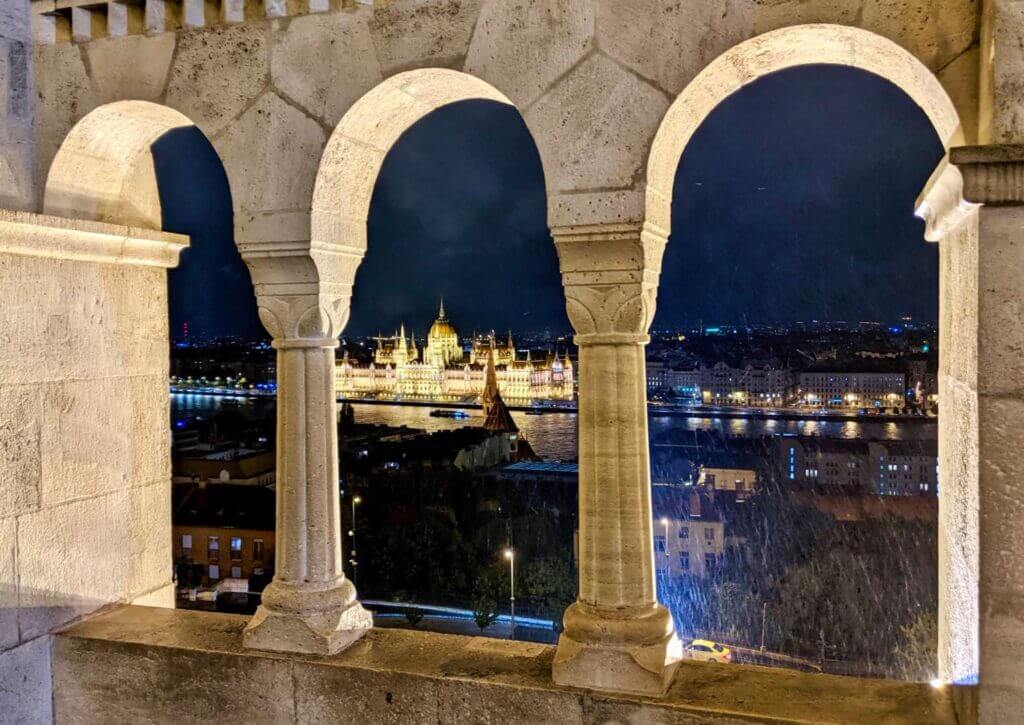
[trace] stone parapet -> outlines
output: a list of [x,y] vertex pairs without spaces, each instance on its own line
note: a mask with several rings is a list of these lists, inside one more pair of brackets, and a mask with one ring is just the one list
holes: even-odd
[[213,721],[229,711],[239,722],[406,722],[601,723],[616,722],[735,723],[860,723],[883,722],[947,724],[959,723],[957,704],[969,706],[972,688],[947,687],[937,690],[928,685],[849,678],[756,667],[685,661],[666,698],[604,695],[555,686],[549,678],[555,648],[546,645],[393,629],[375,629],[339,656],[319,656],[257,653],[242,649],[239,636],[248,619],[243,616],[123,606],[69,628],[55,638],[53,667],[55,720],[64,723],[107,721],[134,722]]

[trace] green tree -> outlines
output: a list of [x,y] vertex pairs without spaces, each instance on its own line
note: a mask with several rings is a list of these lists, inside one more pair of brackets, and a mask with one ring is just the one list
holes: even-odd
[[893,665],[896,670],[895,674],[903,679],[914,681],[927,681],[935,677],[937,672],[938,658],[937,652],[938,632],[937,614],[933,611],[920,613],[912,624],[902,628],[900,642],[893,650]]
[[524,579],[525,592],[534,612],[555,622],[557,629],[560,624],[562,615],[566,609],[577,597],[577,575],[568,557],[555,555],[541,557],[529,562],[525,568]]

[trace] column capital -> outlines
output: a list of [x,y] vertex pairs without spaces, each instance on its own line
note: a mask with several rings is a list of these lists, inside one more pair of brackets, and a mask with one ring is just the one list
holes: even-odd
[[362,252],[347,246],[310,241],[305,234],[289,235],[285,229],[278,229],[279,241],[251,234],[235,243],[250,272],[257,301],[261,322],[274,339],[276,347],[333,347],[348,320],[352,288]]
[[950,150],[950,160],[959,170],[963,178],[963,196],[967,201],[989,205],[1024,205],[1024,145],[985,145],[957,147]]
[[323,293],[315,291],[294,291],[289,294],[257,294],[258,311],[261,322],[272,337],[276,348],[281,349],[304,347],[337,347],[337,339],[347,322],[350,310],[350,296],[331,292]]
[[666,241],[666,234],[655,226],[637,221],[558,227],[552,229],[566,296],[567,312],[577,334],[577,344],[644,344],[656,307],[656,298],[662,258]]

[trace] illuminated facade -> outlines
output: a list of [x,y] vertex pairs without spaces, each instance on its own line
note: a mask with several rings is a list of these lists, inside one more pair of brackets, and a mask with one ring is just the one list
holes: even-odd
[[887,372],[843,372],[825,371],[821,372],[805,372],[800,375],[800,404],[810,407],[853,410],[862,408],[903,410],[905,403],[906,377],[903,373]]
[[513,403],[528,404],[536,400],[568,400],[574,398],[574,367],[568,355],[550,354],[543,360],[532,360],[528,351],[520,360],[510,333],[506,341],[498,341],[494,334],[476,338],[468,351],[463,349],[456,330],[447,317],[442,302],[438,316],[429,331],[421,352],[412,334],[407,335],[404,326],[392,337],[378,337],[373,361],[367,365],[356,363],[346,356],[336,365],[336,390],[339,397],[387,397],[445,401],[465,401],[479,398],[485,389],[487,360],[493,354],[498,387],[503,398]]

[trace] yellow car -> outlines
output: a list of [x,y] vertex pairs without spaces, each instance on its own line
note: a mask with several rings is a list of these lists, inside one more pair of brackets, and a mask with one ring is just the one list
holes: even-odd
[[732,654],[730,649],[724,646],[708,640],[699,639],[695,639],[687,646],[686,651],[689,658],[700,661],[716,662],[721,663],[730,663],[732,660]]

